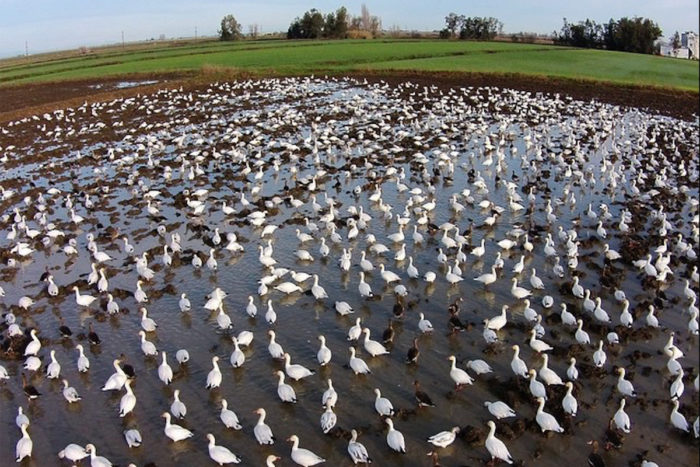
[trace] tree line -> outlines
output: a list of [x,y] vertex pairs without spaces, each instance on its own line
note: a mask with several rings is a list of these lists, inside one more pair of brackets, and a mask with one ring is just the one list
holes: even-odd
[[490,40],[502,33],[503,23],[499,20],[493,17],[468,17],[454,13],[449,13],[445,18],[446,27],[440,31],[440,38],[447,39],[458,37],[460,39]]
[[662,35],[662,31],[656,23],[649,19],[637,17],[631,18],[624,17],[616,21],[611,18],[608,23],[599,24],[589,19],[574,24],[569,22],[564,17],[564,24],[560,32],[553,33],[555,43],[577,47],[603,49],[638,53],[651,54],[655,52],[655,41]]
[[316,9],[312,9],[304,13],[302,17],[297,17],[290,25],[287,32],[287,39],[310,39],[325,38],[342,39],[352,36],[358,36],[357,32],[364,32],[373,37],[377,36],[381,29],[381,18],[370,14],[366,4],[362,4],[360,16],[351,16],[345,7],[341,6],[335,13],[331,12],[325,15]]

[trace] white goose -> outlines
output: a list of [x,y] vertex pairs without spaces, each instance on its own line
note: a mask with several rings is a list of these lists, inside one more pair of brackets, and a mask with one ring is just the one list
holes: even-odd
[[545,403],[545,399],[539,396],[537,400],[539,405],[536,416],[536,420],[541,429],[542,432],[548,431],[552,431],[562,433],[565,431],[559,424],[555,417],[548,413],[543,411]]
[[363,463],[367,464],[372,462],[368,454],[367,450],[363,444],[357,441],[357,437],[358,435],[356,430],[352,428],[351,433],[351,440],[349,441],[347,450],[354,464]]
[[327,406],[320,419],[320,423],[323,433],[325,434],[329,433],[332,428],[336,425],[337,421],[337,415],[333,411],[333,406]]
[[625,369],[621,367],[617,369],[619,375],[617,385],[617,390],[622,394],[631,397],[636,397],[636,393],[632,384],[630,381],[625,379]]
[[254,434],[257,440],[260,445],[269,445],[274,444],[274,436],[271,429],[265,422],[266,415],[266,411],[262,408],[258,408],[253,412],[259,415],[259,418],[254,428]]
[[365,361],[355,355],[355,347],[349,347],[350,353],[349,365],[352,370],[356,375],[361,374],[367,374],[371,372]]
[[572,394],[573,387],[573,383],[569,381],[566,382],[567,391],[562,401],[562,405],[564,412],[572,416],[576,416],[578,404],[576,399]]
[[397,452],[402,453],[406,452],[404,437],[402,433],[394,428],[392,419],[386,417],[385,421],[389,428],[386,439],[387,443],[391,449]]
[[208,451],[210,458],[221,466],[221,465],[233,463],[238,464],[242,460],[227,448],[223,446],[215,444],[215,438],[213,434],[209,433],[207,434],[208,444]]
[[273,330],[269,330],[268,333],[270,340],[268,346],[268,351],[272,358],[277,359],[284,359],[285,352],[280,344],[276,342],[275,337],[276,339],[276,334]]
[[361,331],[365,334],[364,345],[365,350],[373,357],[381,355],[388,354],[389,352],[384,345],[377,341],[370,339],[370,328],[365,328]]
[[451,361],[450,377],[455,383],[457,389],[461,388],[464,385],[469,384],[469,385],[473,384],[473,379],[469,376],[467,372],[462,369],[456,367],[456,358],[454,355],[450,355],[447,359]]
[[228,428],[232,428],[236,430],[242,429],[237,416],[232,410],[228,409],[228,404],[226,399],[221,399],[221,406],[220,418],[223,424]]
[[279,377],[278,381],[277,392],[280,399],[284,402],[296,403],[297,401],[296,395],[294,389],[289,385],[285,383],[285,374],[279,370],[274,373]]
[[162,362],[158,368],[158,377],[164,384],[169,385],[173,378],[173,370],[167,362],[166,352],[162,350],[161,356],[162,354]]
[[528,377],[528,369],[526,363],[519,356],[520,349],[517,344],[512,346],[514,353],[511,362],[511,368],[514,374],[521,377],[526,378]]
[[564,383],[557,373],[548,367],[548,355],[543,353],[543,362],[542,366],[539,371],[539,377],[548,385],[564,385]]
[[376,396],[374,405],[375,409],[380,416],[386,416],[390,417],[394,415],[394,409],[392,403],[386,398],[381,396],[381,392],[378,388],[374,388],[374,392]]
[[285,362],[285,371],[288,376],[296,381],[312,375],[316,372],[298,364],[290,364],[291,357],[288,353],[284,353],[283,357]]
[[179,418],[185,418],[187,411],[186,405],[179,399],[180,389],[175,389],[173,395],[174,399],[171,405],[170,410],[174,417]]
[[24,424],[20,428],[22,433],[22,437],[17,441],[16,446],[16,462],[20,462],[26,457],[31,457],[33,448],[33,443],[27,431],[28,425]]
[[443,431],[429,437],[427,441],[437,447],[445,448],[446,447],[453,443],[456,438],[456,436],[460,429],[457,425],[448,431]]
[[218,388],[222,381],[222,374],[218,365],[219,357],[215,355],[212,359],[212,365],[213,367],[207,375],[206,386],[207,389],[211,389]]
[[133,392],[131,388],[131,381],[127,380],[124,385],[124,387],[126,390],[126,394],[123,395],[120,401],[120,412],[118,416],[123,417],[125,416],[134,409],[136,402],[136,397]]
[[292,442],[291,457],[294,462],[304,467],[308,467],[325,462],[327,461],[306,448],[299,448],[299,439],[296,435],[292,435],[287,440],[288,442]]
[[623,397],[620,402],[620,405],[613,417],[613,420],[618,429],[619,429],[626,433],[630,433],[631,426],[630,419],[628,415],[624,410],[626,401]]
[[484,401],[484,405],[492,415],[499,419],[512,417],[516,416],[516,412],[507,404],[501,401],[492,402],[488,401]]
[[499,439],[495,437],[496,426],[493,421],[487,421],[490,430],[485,442],[485,446],[492,458],[492,464],[497,458],[509,464],[513,464],[513,460],[505,444]]
[[113,365],[115,369],[115,373],[110,376],[101,390],[103,391],[116,390],[121,390],[127,380],[127,376],[121,368],[119,364],[121,362],[117,359],[113,360]]
[[174,442],[184,440],[193,436],[193,433],[189,430],[179,425],[171,423],[171,415],[167,412],[162,413],[162,417],[166,419],[164,430],[166,436]]
[[317,359],[320,365],[323,366],[329,363],[332,357],[331,351],[326,345],[325,336],[321,335],[317,337],[321,343],[320,347],[317,353]]
[[79,306],[89,307],[97,298],[87,294],[81,295],[77,286],[73,286],[73,291],[75,292],[76,302]]

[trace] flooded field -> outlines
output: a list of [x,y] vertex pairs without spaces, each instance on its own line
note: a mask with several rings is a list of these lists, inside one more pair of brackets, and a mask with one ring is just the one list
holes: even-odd
[[[640,465],[643,459],[662,465],[697,465],[698,369],[698,125],[633,109],[493,88],[445,88],[308,78],[212,84],[195,92],[173,89],[43,114],[5,125],[0,133],[2,339],[0,378],[0,465],[14,464],[16,443],[23,436],[15,418],[22,407],[33,449],[22,465],[70,465],[57,454],[69,444],[94,445],[97,453],[120,465],[211,465],[207,434],[240,457],[241,465],[264,465],[269,454],[281,457],[274,465],[313,465],[315,458],[293,450],[290,436],[331,465],[353,465],[347,447],[354,429],[375,465],[479,465],[492,460],[486,445],[490,419],[516,465],[585,465],[595,439],[606,465]],[[544,411],[554,416],[563,433],[542,432],[530,382],[512,371],[515,344],[526,367],[537,371],[537,381],[548,381]],[[391,403],[393,427],[403,434],[404,454],[387,445],[389,425],[375,408],[376,389]],[[192,437],[174,442],[163,431],[176,396],[186,405],[186,415],[170,421],[192,431]],[[324,435],[322,399],[330,378],[337,393],[336,422]],[[136,374],[117,390],[102,390],[116,369],[130,364]],[[434,447],[426,438],[454,427],[461,428],[449,447]],[[255,436],[261,407],[275,443],[261,446]],[[497,420],[483,403],[506,402],[517,415]],[[223,400],[238,417],[242,429],[227,428],[220,418]],[[284,371],[297,402],[281,401],[278,370]],[[630,424],[627,434],[613,422],[623,397]],[[293,365],[270,355],[270,329]],[[575,416],[565,412],[571,398],[557,377],[570,386],[579,408]],[[123,432],[137,428],[143,443],[130,448]],[[78,402],[66,401],[62,378],[81,395]],[[552,349],[541,353],[530,339],[531,328]],[[324,336],[331,362],[319,365],[320,336]],[[417,404],[416,381],[435,407]],[[90,369],[80,372],[77,344],[82,345]],[[622,396],[619,368],[636,393]],[[370,333],[348,340],[358,319]],[[358,375],[351,347],[371,372]],[[452,372],[449,357],[474,380],[465,385],[464,372]],[[218,357],[222,383],[216,387],[213,357]],[[179,364],[175,354],[185,348],[190,360]],[[167,381],[162,352],[172,370],[172,382]],[[574,381],[569,366],[573,356],[579,375]],[[671,422],[685,418],[689,433]],[[480,375],[479,359],[492,369]],[[73,333],[62,338],[61,324]]]

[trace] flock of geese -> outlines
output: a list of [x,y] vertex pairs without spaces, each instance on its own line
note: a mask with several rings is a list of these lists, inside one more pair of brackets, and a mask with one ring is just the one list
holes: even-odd
[[[51,456],[99,467],[138,461],[166,465],[201,463],[200,451],[217,464],[314,465],[348,458],[354,464],[395,464],[402,453],[413,457],[410,464],[534,463],[587,462],[594,467],[626,461],[645,466],[697,462],[698,414],[698,125],[602,104],[488,88],[453,88],[305,78],[217,83],[197,90],[165,89],[150,95],[84,105],[14,121],[0,129],[2,236],[0,388],[3,392],[2,424],[16,423],[15,460],[49,463]],[[87,432],[67,422],[74,410],[90,420]],[[411,404],[396,399],[404,380],[412,384]],[[114,425],[121,426],[123,441],[114,439]],[[32,434],[43,433],[37,454]],[[639,441],[628,449],[624,442],[636,434]],[[666,444],[665,455],[650,446]],[[283,433],[289,450],[278,447]],[[13,460],[4,446],[3,463]]]

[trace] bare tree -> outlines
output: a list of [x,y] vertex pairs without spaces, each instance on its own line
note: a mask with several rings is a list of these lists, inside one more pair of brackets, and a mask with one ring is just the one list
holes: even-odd
[[248,26],[248,30],[249,36],[253,39],[259,38],[258,37],[260,33],[260,27],[257,23],[255,24],[251,24]]

